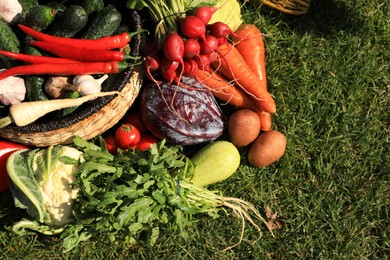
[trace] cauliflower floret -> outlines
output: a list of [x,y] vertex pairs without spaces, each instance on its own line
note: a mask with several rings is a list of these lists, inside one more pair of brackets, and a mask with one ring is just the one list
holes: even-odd
[[[52,226],[58,226],[66,224],[71,221],[72,208],[74,200],[77,196],[79,190],[71,185],[77,180],[74,175],[77,170],[77,165],[70,164],[66,164],[58,160],[57,159],[49,175],[41,178],[36,178],[44,200],[46,212],[50,214],[50,218],[46,219],[45,223]],[[66,146],[63,146],[62,154],[74,159],[78,160],[82,158],[83,154],[82,152],[74,148]]]

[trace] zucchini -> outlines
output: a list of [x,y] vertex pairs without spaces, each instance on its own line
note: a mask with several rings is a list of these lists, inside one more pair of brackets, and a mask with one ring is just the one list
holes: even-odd
[[69,38],[74,36],[86,26],[88,20],[88,16],[85,11],[83,7],[79,5],[71,5],[59,16],[56,17],[53,22],[49,27],[46,32],[52,35],[62,37],[67,37]]
[[87,27],[85,32],[83,33],[82,38],[89,39],[97,39],[105,36],[109,36],[113,34],[121,24],[122,17],[120,12],[112,6],[108,5],[101,10],[96,13],[93,17],[90,24]]
[[52,8],[46,5],[38,5],[40,6],[35,6],[26,12],[22,19],[21,24],[28,26],[36,30],[41,31],[49,26],[53,21],[57,12]]
[[[21,44],[18,38],[10,26],[5,22],[0,20],[0,50],[4,50],[14,52],[19,52]],[[5,67],[8,68],[16,65],[20,63],[19,62],[13,59],[0,55],[0,59]]]
[[188,180],[193,184],[200,187],[208,185],[222,181],[228,178],[236,172],[240,164],[240,154],[238,150],[231,142],[225,141],[216,141],[206,145],[193,156],[191,157],[191,161],[195,166],[194,175]]

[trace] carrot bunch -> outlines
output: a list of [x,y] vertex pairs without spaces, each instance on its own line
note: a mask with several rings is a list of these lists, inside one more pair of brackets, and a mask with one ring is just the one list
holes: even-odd
[[263,131],[269,131],[272,126],[271,114],[276,112],[276,105],[273,98],[268,91],[265,64],[265,50],[261,32],[254,24],[242,24],[235,32],[231,34],[231,42],[226,42],[218,47],[217,53],[218,57],[215,61],[211,63],[212,71],[199,70],[197,76],[212,92],[217,98],[237,108],[246,108],[257,112],[261,120],[261,126]]

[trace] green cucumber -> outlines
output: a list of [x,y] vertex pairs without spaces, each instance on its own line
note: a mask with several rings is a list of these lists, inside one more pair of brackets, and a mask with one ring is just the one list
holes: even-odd
[[66,6],[62,3],[55,1],[51,2],[50,2],[46,4],[46,5],[50,7],[56,11],[57,11],[56,17],[57,15],[58,17],[58,15],[63,13],[67,8],[67,6]]
[[[10,26],[5,22],[0,20],[0,50],[4,50],[14,52],[19,52],[21,44],[18,38]],[[9,68],[18,64],[19,64],[19,62],[13,59],[0,55],[0,59],[5,67]]]
[[108,5],[101,10],[96,13],[93,17],[85,32],[83,33],[82,38],[89,39],[97,39],[105,36],[109,36],[113,34],[121,24],[122,17],[120,12],[112,6]]
[[22,19],[21,24],[28,26],[36,30],[41,31],[49,26],[53,21],[55,17],[57,12],[52,8],[46,5],[39,5],[33,7],[27,11],[24,15]]
[[[48,98],[44,92],[44,88],[45,78],[41,76],[29,75],[24,77],[25,81],[26,91],[26,100],[29,101],[34,101],[47,100]],[[24,53],[32,55],[42,55],[43,53],[33,46],[29,45],[31,44],[26,44],[24,49]],[[32,38],[28,37],[27,36],[26,41],[30,41],[31,39]]]
[[76,0],[77,4],[82,6],[85,10],[88,15],[95,12],[99,11],[103,9],[105,5],[103,0]]
[[59,16],[57,16],[49,27],[46,31],[49,34],[56,36],[63,37],[67,37],[69,38],[74,36],[86,26],[88,20],[88,16],[85,11],[83,7],[79,5],[71,5]]
[[236,172],[240,164],[240,154],[238,150],[231,142],[225,141],[215,141],[210,143],[205,146],[200,150],[191,158],[191,162],[195,165],[195,169],[192,178],[189,179],[190,182],[197,186],[201,187],[219,182],[229,178],[232,174]]
[[[77,106],[75,107],[65,108],[57,111],[55,117],[59,117],[60,118],[68,115],[74,112],[78,107]],[[70,98],[74,99],[75,98],[79,98],[80,96],[79,92],[70,90],[64,92],[62,97],[60,98]]]
[[23,15],[29,10],[33,7],[37,6],[39,5],[38,0],[19,0],[19,2],[22,7],[22,15]]

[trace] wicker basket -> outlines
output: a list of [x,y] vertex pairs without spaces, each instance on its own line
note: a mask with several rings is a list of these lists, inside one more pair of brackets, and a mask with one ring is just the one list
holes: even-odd
[[[67,144],[71,143],[74,136],[80,136],[86,139],[91,139],[101,134],[116,124],[125,114],[132,105],[139,93],[142,84],[143,72],[141,66],[135,66],[122,73],[113,89],[121,92],[121,95],[101,97],[92,101],[78,112],[61,119],[42,122],[37,122],[21,127],[10,125],[4,128],[0,129],[0,136],[18,143],[40,147],[59,144]],[[130,44],[131,50],[131,55],[135,56],[139,55],[142,39],[141,35],[133,38]],[[130,16],[135,31],[141,28],[141,19],[137,12],[133,12]]]
[[310,7],[310,0],[256,0],[253,2],[259,2],[259,1],[263,4],[279,11],[285,13],[295,15],[302,15],[308,12],[308,11]]

